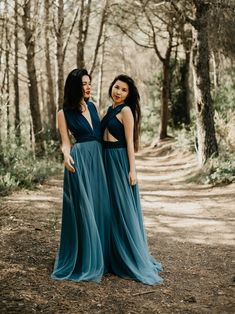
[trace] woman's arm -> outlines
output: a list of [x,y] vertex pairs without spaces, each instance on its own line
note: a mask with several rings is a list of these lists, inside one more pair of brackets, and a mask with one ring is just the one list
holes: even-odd
[[60,110],[58,113],[58,126],[61,137],[62,142],[61,147],[62,152],[64,156],[64,163],[66,168],[71,172],[75,172],[75,168],[71,165],[75,163],[74,162],[70,154],[71,145],[69,137],[67,125],[64,114],[63,110]]
[[122,109],[121,114],[122,122],[124,126],[126,142],[127,142],[127,149],[129,164],[130,169],[129,170],[129,182],[131,185],[135,185],[137,181],[136,173],[135,168],[135,163],[134,144],[134,120],[133,115],[130,108],[126,106]]

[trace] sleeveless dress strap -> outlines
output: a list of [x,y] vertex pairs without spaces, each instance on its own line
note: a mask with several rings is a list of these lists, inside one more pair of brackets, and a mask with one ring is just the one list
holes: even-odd
[[113,109],[112,109],[111,105],[109,108],[106,115],[104,117],[101,122],[101,130],[102,134],[103,134],[110,120],[111,120],[126,106],[128,105],[124,104],[121,104],[123,105],[120,105]]

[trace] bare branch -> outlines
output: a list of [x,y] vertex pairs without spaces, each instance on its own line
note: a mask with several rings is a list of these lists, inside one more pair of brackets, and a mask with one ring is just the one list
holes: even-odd
[[127,32],[125,28],[124,28],[119,24],[115,24],[122,32],[136,44],[141,47],[145,48],[149,48],[147,49],[151,48],[151,49],[155,47],[148,45],[150,46],[141,43],[139,42],[132,36]]
[[63,50],[63,57],[65,57],[66,52],[69,41],[73,30],[76,22],[79,10],[79,6],[78,6],[74,16],[73,21],[70,28],[69,32],[67,36]]
[[153,41],[154,49],[157,55],[161,62],[164,62],[164,59],[161,54],[158,48],[156,40],[156,35],[154,26],[151,19],[150,18],[145,9],[145,7],[143,7],[144,12],[147,19],[151,27],[153,36]]
[[187,16],[182,12],[174,2],[174,0],[171,0],[170,3],[175,10],[180,16],[182,19],[182,17],[189,23],[193,26],[195,26],[195,21],[194,19]]
[[104,27],[106,22],[107,14],[108,0],[105,0],[105,2],[102,14],[100,25],[98,36],[97,38],[96,45],[95,49],[94,56],[91,68],[89,72],[91,76],[94,70],[98,53],[99,47],[100,47],[100,43],[103,32]]
[[89,24],[90,15],[91,9],[91,0],[88,0],[87,9],[85,22],[85,26],[83,32],[83,41],[85,44],[87,37],[88,30]]

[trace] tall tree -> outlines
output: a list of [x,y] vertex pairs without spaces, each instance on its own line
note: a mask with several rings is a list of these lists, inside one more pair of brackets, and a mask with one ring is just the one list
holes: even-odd
[[45,56],[46,78],[46,85],[47,83],[46,92],[46,102],[48,113],[48,122],[51,130],[51,134],[54,139],[56,135],[56,107],[54,91],[54,82],[52,72],[52,68],[50,50],[51,46],[50,45],[50,29],[51,31],[50,22],[50,13],[51,1],[49,0],[44,0],[44,9],[45,27],[44,32],[45,30]]
[[78,32],[77,51],[77,67],[80,68],[86,67],[85,66],[84,51],[87,38],[89,23],[91,8],[91,0],[80,0],[80,11],[78,28]]
[[210,52],[208,44],[208,24],[209,10],[210,8],[207,2],[203,0],[194,0],[194,4],[196,9],[195,18],[193,25],[194,44],[193,45],[193,68],[195,87],[195,99],[197,122],[198,151],[199,155],[199,160],[201,164],[205,163],[211,156],[218,154],[218,147],[215,133],[214,120],[214,112],[210,89],[211,90],[209,61],[210,59]]
[[184,116],[183,123],[186,125],[190,125],[191,121],[190,114],[191,109],[193,106],[193,91],[191,61],[192,63],[192,31],[185,22],[185,18],[180,15],[178,16],[177,17],[177,23],[178,27],[176,27],[176,35],[178,39],[182,45],[184,50],[185,56],[183,63],[181,75],[181,85],[184,95],[184,102],[183,100],[184,105],[182,108],[184,111]]
[[7,138],[9,141],[10,137],[10,43],[9,24],[9,18],[8,11],[9,9],[7,0],[5,0],[4,3],[5,13],[4,11],[5,19],[5,24],[4,22],[5,28],[5,41],[4,39],[5,45],[5,63],[6,63],[5,67],[3,85],[5,88],[6,101],[7,121]]
[[[107,20],[107,16],[108,10],[109,0],[104,0],[104,4],[102,8],[101,14],[101,18],[100,23],[98,34],[94,51],[92,63],[91,67],[89,71],[92,76],[92,74],[95,68],[100,45],[101,45],[101,41],[105,26]],[[102,56],[101,59],[102,61]]]
[[31,5],[31,0],[24,0],[23,11],[24,12],[22,16],[23,26],[25,38],[26,56],[26,61],[28,77],[29,102],[32,119],[33,129],[35,141],[35,153],[40,155],[44,153],[45,149],[43,141],[43,132],[41,116],[39,101],[39,97],[37,81],[37,77],[35,63],[35,31],[36,25],[31,14],[32,10]]
[[[192,25],[193,37],[192,56],[192,60],[194,83],[194,97],[197,125],[197,138],[199,162],[202,166],[211,156],[218,154],[218,148],[215,131],[214,122],[214,110],[211,95],[210,70],[209,62],[210,58],[209,39],[209,27],[208,23],[210,14],[210,2],[203,0],[192,0],[192,3],[194,11],[194,18],[190,18],[189,16],[185,16],[186,21]],[[176,11],[182,16],[184,10],[180,9],[172,0],[172,4]]]
[[20,110],[19,89],[19,59],[18,55],[19,47],[19,40],[18,36],[19,30],[18,22],[19,24],[18,17],[19,14],[18,9],[18,0],[15,0],[14,11],[14,18],[15,22],[14,31],[14,38],[15,36],[14,43],[14,95],[15,115],[15,132],[16,142],[20,142],[21,138],[20,119]]
[[[170,63],[172,51],[174,45],[174,34],[176,21],[171,11],[167,7],[165,10],[159,9],[163,5],[170,6],[164,2],[155,3],[155,1],[146,1],[140,0],[133,2],[129,2],[129,5],[124,6],[120,5],[121,15],[118,12],[115,22],[110,22],[120,28],[122,32],[138,45],[144,48],[153,49],[156,55],[162,64],[162,70],[163,74],[162,83],[161,102],[162,100],[160,123],[159,138],[162,139],[168,137],[167,130],[169,114],[170,94]],[[164,41],[164,52],[162,52],[162,45],[162,41]],[[117,10],[115,12],[116,15]]]
[[213,79],[213,87],[215,87],[222,84],[221,78],[223,73],[223,59],[231,60],[232,64],[235,57],[235,47],[234,43],[235,33],[235,21],[234,17],[235,11],[235,0],[224,0],[223,2],[216,0],[211,3],[210,10],[210,14],[208,23],[209,33],[208,31],[209,39],[209,44],[211,51],[211,60]]
[[[57,7],[56,5],[57,15],[56,23],[54,26],[55,35],[56,39],[56,50],[57,72],[57,106],[58,108],[62,108],[64,94],[63,96],[64,82],[64,63],[66,55],[67,48],[77,19],[79,10],[79,6],[78,6],[76,11],[75,12],[74,17],[70,25],[69,29],[65,29],[65,22],[64,1],[62,0],[58,0]],[[65,34],[67,34],[67,36],[65,39]]]
[[[100,59],[98,67],[98,77],[97,94],[97,101],[96,103],[101,113],[102,109],[102,94],[103,82],[104,66],[105,50],[106,38],[107,40],[106,33],[106,29],[104,26],[104,33],[103,42],[101,48]],[[91,71],[90,73],[92,73]]]
[[63,103],[63,98],[64,78],[64,52],[63,48],[64,34],[64,1],[62,0],[58,0],[57,19],[58,17],[57,24],[56,34],[57,46],[56,58],[57,60],[57,73],[58,77],[57,82],[57,94],[58,92],[57,103],[60,109]]

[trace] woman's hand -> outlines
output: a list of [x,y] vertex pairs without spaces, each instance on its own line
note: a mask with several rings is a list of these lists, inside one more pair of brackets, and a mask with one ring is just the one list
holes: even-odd
[[133,171],[132,173],[130,170],[129,175],[129,182],[131,186],[136,185],[137,181],[136,173]]
[[65,166],[67,169],[69,171],[73,173],[75,172],[75,168],[73,167],[74,163],[74,161],[70,154],[65,154],[64,157],[64,162]]

